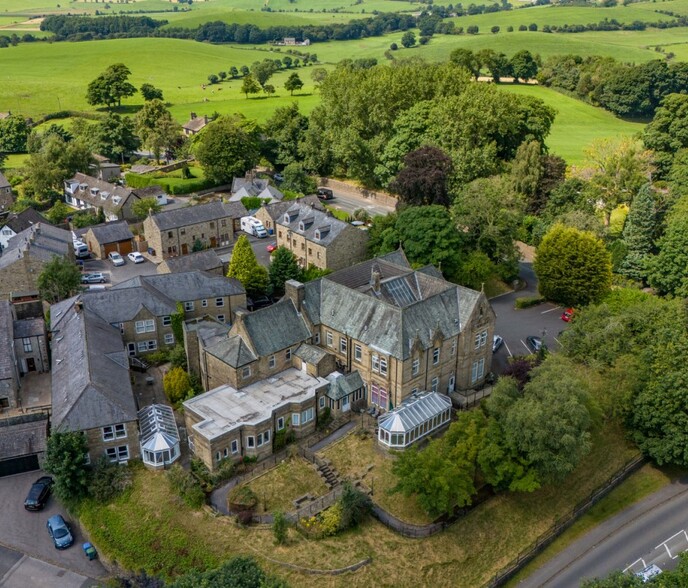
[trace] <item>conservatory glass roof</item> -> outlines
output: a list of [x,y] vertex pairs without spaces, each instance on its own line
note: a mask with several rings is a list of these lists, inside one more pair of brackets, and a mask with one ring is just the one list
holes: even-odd
[[452,405],[450,397],[434,392],[426,392],[412,395],[395,409],[380,417],[378,424],[379,428],[391,432],[404,432],[409,431],[450,409]]
[[142,449],[150,451],[159,451],[172,448],[179,443],[179,436],[174,416],[173,410],[167,405],[155,404],[143,408],[138,413],[141,445]]

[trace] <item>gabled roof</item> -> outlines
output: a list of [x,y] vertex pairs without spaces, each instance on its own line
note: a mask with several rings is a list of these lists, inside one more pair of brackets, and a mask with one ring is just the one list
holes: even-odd
[[194,116],[188,121],[184,124],[182,128],[194,132],[198,132],[208,125],[210,121],[207,116]]
[[[118,212],[130,198],[139,199],[139,196],[130,189],[104,181],[82,173],[76,173],[74,177],[65,181],[65,186],[72,188],[74,196],[88,203],[97,208],[101,207],[109,211]],[[98,191],[95,195],[91,193],[92,189]]]
[[181,302],[208,298],[239,295],[244,294],[245,290],[239,280],[193,270],[193,271],[143,276],[139,276],[113,286],[110,290],[123,290],[144,285],[165,294],[170,299]]
[[139,284],[130,288],[122,289],[113,287],[108,289],[96,291],[86,291],[83,296],[83,302],[88,309],[110,324],[116,324],[133,320],[144,309],[148,310],[152,315],[158,317],[171,315],[176,312],[176,300],[159,291],[144,284]]
[[0,380],[12,379],[16,378],[15,356],[13,348],[14,341],[13,328],[13,318],[12,306],[10,302],[6,300],[0,300]]
[[207,315],[203,317],[199,317],[185,321],[183,325],[184,330],[188,332],[195,332],[202,347],[209,347],[227,338],[229,334],[231,327],[219,321],[211,316]]
[[263,198],[271,198],[272,200],[281,201],[284,197],[283,193],[274,186],[268,185],[265,189],[258,194],[258,197]]
[[203,271],[208,271],[223,267],[223,263],[214,249],[208,249],[202,251],[168,259],[158,266],[158,273],[165,273],[160,270],[167,268],[170,273],[176,273],[196,270]]
[[339,220],[328,214],[312,207],[302,204],[297,201],[281,217],[274,220],[276,224],[285,227],[295,233],[303,236],[308,240],[326,246],[330,244],[342,234],[346,232],[347,238],[364,240],[368,238],[367,233],[359,230],[347,223]]
[[0,170],[0,189],[9,188],[11,188],[11,185],[7,179]]
[[14,336],[15,339],[45,335],[45,321],[41,318],[28,318],[24,319],[16,320],[13,322]]
[[236,194],[242,188],[246,188],[246,195],[251,196],[255,196],[264,190],[269,184],[269,179],[253,178],[252,179],[235,177],[232,182],[231,191],[232,194]]
[[149,217],[157,227],[161,231],[184,227],[200,223],[218,220],[224,218],[239,218],[247,215],[246,209],[241,202],[229,202],[225,203],[218,201],[213,202],[164,211],[160,212]]
[[268,204],[263,207],[270,217],[274,220],[282,218],[286,211],[296,203],[311,207],[324,212],[325,209],[319,199],[315,195],[311,195],[295,200],[275,202]]
[[54,337],[52,343],[52,428],[58,431],[76,431],[92,429],[114,424],[135,421],[137,417],[136,404],[131,387],[127,358],[119,331],[92,312],[82,306],[80,295],[51,306],[51,326]]
[[0,255],[0,268],[7,267],[25,255],[46,262],[50,261],[55,256],[68,256],[72,246],[72,236],[70,232],[44,223],[39,223],[32,226],[10,238],[7,245]]
[[295,353],[296,356],[303,360],[303,361],[312,365],[316,365],[323,359],[330,354],[324,349],[315,345],[304,343],[302,343],[298,348]]
[[119,222],[114,222],[91,226],[87,232],[91,232],[99,244],[102,245],[124,241],[128,241],[134,238],[127,221],[117,221]]
[[346,375],[343,375],[338,372],[334,372],[327,376],[327,379],[330,383],[327,393],[328,397],[334,400],[338,400],[355,392],[364,388],[364,383],[358,371],[354,371]]
[[[17,234],[33,225],[40,223],[49,224],[46,218],[38,212],[32,208],[28,208],[17,214],[11,214],[4,226],[10,228]],[[0,177],[0,189],[2,186],[2,177]]]
[[206,347],[206,351],[210,354],[216,357],[235,369],[246,365],[257,360],[257,357],[241,336],[237,335],[233,335]]
[[303,341],[310,338],[311,334],[304,321],[297,311],[291,299],[285,298],[275,304],[250,313],[243,314],[241,319],[249,338],[249,343],[258,356],[265,357],[292,346],[298,345]]
[[46,450],[48,431],[48,417],[44,412],[34,414],[24,414],[20,416],[4,418],[3,425],[0,429],[0,460],[39,453]]

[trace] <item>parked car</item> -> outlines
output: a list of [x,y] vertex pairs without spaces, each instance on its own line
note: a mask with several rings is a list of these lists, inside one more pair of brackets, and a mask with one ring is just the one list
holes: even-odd
[[101,284],[106,282],[106,278],[104,274],[99,272],[91,273],[82,275],[81,279],[81,283],[88,284],[96,284],[100,283]]
[[492,353],[496,353],[502,345],[503,343],[503,339],[501,336],[495,335],[493,336]]
[[561,316],[561,319],[566,322],[570,322],[574,316],[574,312],[575,312],[573,308],[569,308],[565,309]]
[[651,564],[639,572],[636,573],[636,576],[642,579],[644,584],[653,578],[661,574],[662,572],[661,568],[655,564]]
[[117,252],[109,252],[108,257],[115,267],[116,266],[121,266],[125,264],[125,259]]
[[140,263],[144,263],[145,259],[140,252],[132,252],[127,255],[127,256],[129,260],[136,264]]
[[331,189],[323,187],[319,187],[316,193],[318,198],[322,200],[332,200],[334,197],[333,191]]
[[49,476],[44,476],[35,481],[30,489],[24,502],[24,509],[31,511],[38,511],[44,508],[51,493],[53,484],[53,478]]
[[271,253],[275,251],[278,247],[276,242],[275,242],[268,244],[266,248],[269,253]]
[[543,341],[540,337],[532,336],[528,336],[526,339],[526,343],[531,350],[536,353],[540,351],[543,345]]
[[282,182],[284,181],[284,177],[282,173],[275,173],[273,176],[274,180],[278,182]]
[[54,515],[49,518],[47,522],[47,529],[57,549],[65,549],[69,547],[75,542],[69,526],[61,515]]

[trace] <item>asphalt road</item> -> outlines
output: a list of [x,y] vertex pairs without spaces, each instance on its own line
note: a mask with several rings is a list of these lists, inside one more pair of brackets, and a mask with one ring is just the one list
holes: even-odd
[[344,211],[350,214],[359,209],[364,209],[372,216],[382,216],[394,211],[394,207],[381,204],[362,196],[358,196],[336,190],[333,190],[334,200],[323,201],[325,204]]
[[545,303],[534,307],[518,310],[514,308],[515,299],[520,297],[537,296],[537,279],[532,269],[532,264],[528,262],[520,262],[520,278],[526,282],[526,288],[489,299],[496,315],[495,333],[504,339],[504,344],[494,355],[492,370],[496,373],[501,373],[504,369],[510,356],[527,355],[533,353],[526,345],[526,337],[531,336],[544,337],[545,344],[550,351],[556,351],[561,347],[558,338],[559,333],[565,329],[567,325],[561,318],[563,308],[550,303]]
[[525,588],[577,588],[583,579],[605,576],[615,570],[625,570],[630,573],[637,572],[652,564],[656,564],[663,570],[673,569],[677,564],[679,554],[688,550],[688,478],[682,478],[665,487],[598,526],[547,563],[519,585]]

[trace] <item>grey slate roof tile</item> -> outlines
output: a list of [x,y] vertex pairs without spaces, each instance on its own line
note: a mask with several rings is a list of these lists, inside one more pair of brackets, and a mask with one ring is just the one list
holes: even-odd
[[133,235],[126,221],[120,221],[118,222],[113,222],[92,226],[88,228],[100,245],[106,244],[129,240],[133,239]]
[[[176,257],[173,257],[166,260],[161,265],[166,266],[170,273],[175,273],[186,272],[195,270],[208,271],[223,267],[222,261],[214,249],[206,250]],[[159,271],[161,266],[157,266]]]
[[234,368],[239,368],[255,361],[257,357],[246,343],[242,337],[238,335],[234,335],[218,342],[206,348],[208,353],[220,359],[229,365]]
[[6,300],[0,300],[0,380],[13,379],[15,372],[14,364],[15,356],[13,349],[14,338],[13,331],[13,320],[12,307],[10,302]]
[[213,202],[164,211],[154,214],[151,218],[160,231],[164,231],[228,217],[235,218],[239,218],[247,215],[246,209],[241,202],[229,202],[225,203],[218,201]]
[[36,259],[47,262],[55,255],[62,256],[68,255],[72,246],[72,237],[70,232],[45,223],[40,223],[31,226],[8,240],[7,246],[0,255],[0,269],[9,266],[26,254]]
[[311,335],[304,321],[297,311],[291,299],[285,298],[273,305],[247,314],[243,317],[243,323],[250,340],[251,345],[258,356],[267,356],[291,346],[298,345],[303,341],[309,339]]

